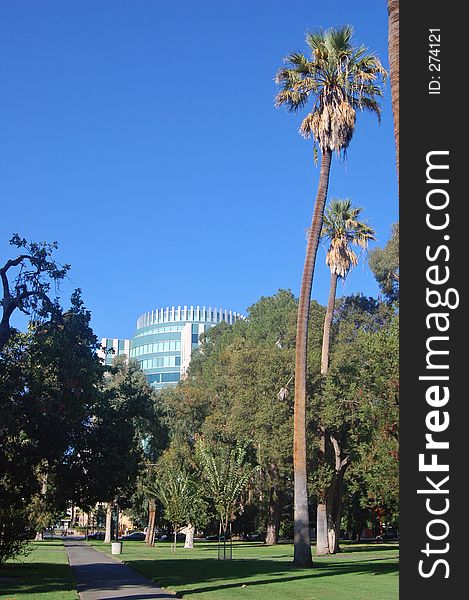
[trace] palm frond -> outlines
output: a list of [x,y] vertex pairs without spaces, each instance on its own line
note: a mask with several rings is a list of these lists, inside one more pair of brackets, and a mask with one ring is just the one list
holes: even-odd
[[308,94],[302,92],[291,90],[281,90],[275,97],[275,106],[278,107],[283,105],[287,105],[288,110],[291,112],[296,112],[307,105],[308,99]]
[[325,211],[321,234],[321,238],[329,240],[330,244],[326,254],[326,263],[332,272],[344,279],[352,268],[358,264],[358,258],[353,249],[354,245],[363,250],[367,248],[369,242],[375,239],[374,230],[363,221],[357,220],[363,208],[353,206],[350,199],[341,200],[333,199]]
[[333,28],[313,33],[309,31],[306,35],[306,43],[311,52],[310,60],[300,51],[293,51],[285,60],[287,66],[279,69],[275,78],[276,83],[282,88],[275,97],[275,107],[284,105],[292,113],[310,106],[309,113],[304,117],[298,131],[304,138],[314,138],[323,153],[327,148],[340,154],[345,152],[352,138],[355,126],[356,112],[367,110],[374,113],[380,118],[381,110],[378,100],[383,94],[381,86],[387,75],[379,59],[362,45],[357,47],[352,46],[353,27],[346,25],[338,29]]

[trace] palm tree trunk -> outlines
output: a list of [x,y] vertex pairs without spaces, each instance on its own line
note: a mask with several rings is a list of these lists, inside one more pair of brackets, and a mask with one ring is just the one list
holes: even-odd
[[[319,499],[317,507],[316,532],[316,555],[325,555],[329,554],[328,531],[328,523],[326,499],[327,490],[323,492],[324,496]],[[326,443],[326,432],[325,428],[321,426],[319,430],[318,464],[320,465],[325,462]]]
[[[321,375],[325,377],[327,375],[329,364],[330,340],[330,333],[334,310],[337,285],[338,277],[336,273],[331,271],[330,289],[324,324],[321,363]],[[330,553],[328,529],[328,514],[326,500],[324,499],[318,502],[317,511],[317,528],[316,555],[325,555]],[[320,427],[320,437],[318,455],[318,463],[321,464],[325,461],[326,443],[326,432],[324,427]]]
[[293,450],[294,472],[294,565],[299,567],[312,566],[311,546],[310,542],[306,460],[306,382],[307,360],[307,339],[311,292],[317,251],[322,224],[328,186],[332,154],[330,150],[325,150],[322,155],[319,182],[311,226],[309,230],[306,254],[301,285],[298,310],[295,367],[294,429],[294,446]]
[[391,94],[394,125],[394,133],[396,149],[396,161],[398,181],[399,181],[399,0],[388,0],[388,49],[390,69],[390,74]]
[[330,336],[331,326],[333,317],[337,286],[338,276],[335,272],[331,272],[330,290],[329,295],[327,308],[324,322],[322,350],[321,367],[321,375],[325,376],[327,373],[329,364]]

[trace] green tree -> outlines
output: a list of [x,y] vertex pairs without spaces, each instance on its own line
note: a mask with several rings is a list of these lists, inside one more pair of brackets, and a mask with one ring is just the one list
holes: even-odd
[[399,223],[395,223],[392,227],[391,237],[384,248],[376,248],[369,253],[369,264],[385,298],[391,304],[398,302],[399,296]]
[[70,309],[63,313],[59,321],[31,322],[27,334],[11,334],[0,356],[0,372],[2,383],[0,398],[1,423],[0,428],[0,463],[1,467],[0,511],[15,512],[18,520],[23,515],[23,529],[28,529],[32,519],[39,527],[39,535],[44,524],[67,505],[67,501],[77,493],[84,478],[83,459],[86,454],[89,420],[99,398],[98,386],[103,370],[96,355],[97,341],[89,325],[90,315],[83,305],[80,292],[76,291],[72,296]]
[[173,550],[177,548],[177,534],[182,527],[186,526],[186,548],[193,548],[193,537],[195,529],[206,524],[208,519],[207,509],[208,505],[203,496],[203,489],[200,482],[195,473],[189,473],[183,466],[177,466],[170,460],[164,460],[164,455],[158,465],[157,478],[146,487],[151,497],[158,497],[163,506],[165,519],[172,524],[174,537],[173,542]]
[[[207,494],[213,502],[219,521],[219,551],[218,558],[227,559],[226,546],[226,539],[229,532],[229,527],[239,503],[240,496],[255,472],[259,469],[250,465],[245,461],[246,451],[244,447],[229,448],[221,446],[216,450],[210,448],[204,440],[200,439],[196,444],[196,453],[207,488]],[[223,554],[220,553],[220,543],[223,538]],[[228,557],[231,558],[231,551]]]
[[0,352],[13,332],[10,323],[11,316],[16,309],[34,318],[50,315],[60,317],[60,309],[50,296],[51,283],[57,286],[66,275],[70,268],[69,264],[60,265],[50,257],[58,247],[57,242],[50,243],[44,242],[29,242],[15,233],[10,240],[10,244],[22,252],[13,259],[8,259],[0,270],[3,294],[0,303],[2,307],[2,317],[0,321]]
[[380,515],[381,520],[397,528],[399,517],[399,315],[393,315],[385,325],[363,337],[361,349],[362,360],[367,365],[362,371],[363,397],[370,401],[362,403],[360,436],[354,458],[363,480],[363,492],[361,499],[361,506]]
[[287,65],[277,72],[276,81],[282,88],[276,96],[276,106],[286,105],[289,110],[295,112],[306,107],[312,102],[312,107],[300,126],[300,133],[307,138],[313,137],[321,152],[321,163],[318,187],[311,226],[309,232],[299,300],[296,345],[295,376],[294,459],[295,503],[294,565],[301,567],[311,565],[312,561],[309,531],[309,518],[307,488],[306,449],[306,390],[307,336],[310,300],[314,270],[329,181],[332,153],[340,154],[345,152],[353,136],[357,110],[368,110],[380,117],[380,108],[377,98],[383,95],[378,80],[386,75],[378,58],[366,50],[365,46],[353,47],[352,42],[353,29],[348,25],[339,29],[330,29],[317,33],[307,33],[306,42],[311,53],[310,58],[299,52],[293,52],[286,59]]
[[37,460],[34,442],[23,419],[23,398],[27,374],[24,347],[26,340],[26,335],[15,334],[11,336],[0,357],[0,565],[8,559],[20,555],[27,550],[28,539],[32,536],[32,530],[28,515],[29,501],[39,489],[39,483],[35,471]]
[[156,468],[149,470],[145,482],[145,487],[149,501],[158,497],[158,491],[161,487],[165,488],[165,483],[169,477],[175,477],[182,473],[190,484],[185,493],[189,495],[189,500],[183,505],[186,507],[185,518],[178,526],[185,525],[185,548],[193,548],[194,533],[197,529],[205,526],[208,521],[207,503],[204,498],[203,490],[200,479],[200,471],[195,456],[193,440],[189,442],[177,432],[173,436],[168,446],[164,451],[156,464]]
[[[331,363],[317,410],[319,424],[325,429],[330,444],[324,455],[324,462],[327,467],[323,481],[316,482],[316,493],[318,500],[325,499],[327,514],[327,527],[329,552],[336,552],[340,530],[344,491],[349,487],[357,493],[364,489],[366,495],[360,498],[360,506],[374,512],[395,504],[393,499],[397,493],[396,482],[397,456],[395,455],[397,436],[398,354],[396,317],[385,305],[359,297],[343,299],[338,311]],[[357,473],[364,485],[356,486]],[[382,473],[381,481],[388,480],[381,488],[378,473]],[[394,437],[388,432],[394,432]]]
[[125,357],[119,356],[113,360],[112,366],[102,380],[100,401],[91,417],[89,444],[86,470],[87,474],[86,489],[88,506],[99,500],[107,503],[106,535],[105,542],[109,543],[111,535],[111,512],[117,500],[122,507],[129,500],[135,488],[137,479],[144,456],[146,421],[153,416],[153,390],[135,361],[126,362]]
[[[229,327],[222,324],[207,331],[201,349],[193,356],[184,394],[178,393],[176,387],[166,399],[170,402],[171,430],[190,432],[189,440],[201,433],[211,443],[234,448],[237,443],[250,447],[250,459],[260,466],[259,472],[246,494],[246,502],[243,507],[243,517],[238,516],[232,524],[237,533],[265,532],[267,544],[277,543],[280,527],[289,532],[293,477],[291,449],[293,438],[293,384],[297,302],[290,290],[281,290],[273,296],[262,298],[248,309],[247,318]],[[309,335],[309,356],[308,377],[309,393],[313,394],[318,382],[321,350],[321,325],[324,320],[324,308],[312,302]],[[192,398],[187,392],[192,389]]]

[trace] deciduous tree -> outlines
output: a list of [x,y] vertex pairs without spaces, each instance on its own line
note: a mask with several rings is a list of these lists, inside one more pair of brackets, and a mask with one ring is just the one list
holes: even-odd
[[10,240],[10,244],[18,249],[20,253],[14,258],[8,260],[0,269],[0,275],[3,293],[0,303],[2,307],[2,317],[0,321],[0,352],[13,332],[9,323],[14,310],[18,310],[34,318],[50,315],[60,318],[60,310],[57,304],[50,296],[51,285],[57,286],[65,277],[70,267],[68,264],[60,265],[51,257],[58,246],[56,241],[52,243],[42,242],[29,242],[15,233]]

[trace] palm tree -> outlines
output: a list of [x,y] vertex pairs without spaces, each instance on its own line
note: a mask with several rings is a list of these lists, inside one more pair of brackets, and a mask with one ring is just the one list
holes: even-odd
[[396,160],[398,180],[399,180],[399,0],[388,0],[388,49],[390,72],[390,78],[393,116],[394,122],[394,133],[396,149]]
[[369,242],[375,239],[375,231],[364,222],[357,220],[363,208],[353,207],[350,199],[343,200],[333,199],[324,215],[321,237],[328,240],[330,244],[326,254],[326,263],[329,267],[331,272],[330,289],[324,324],[321,366],[321,372],[323,376],[327,375],[329,362],[330,334],[334,308],[338,278],[345,279],[352,268],[358,264],[358,258],[351,246],[357,246],[363,250],[367,248]]
[[[358,258],[353,249],[354,245],[364,250],[370,241],[375,239],[373,229],[358,219],[362,209],[357,207],[352,207],[351,200],[341,200],[333,199],[324,215],[321,237],[328,240],[330,244],[326,254],[326,263],[329,267],[331,272],[330,290],[324,323],[321,365],[321,374],[324,378],[327,374],[329,365],[330,335],[335,303],[337,284],[339,278],[345,279],[350,270],[358,264]],[[317,538],[316,551],[318,555],[333,553],[337,550],[337,535],[334,535],[338,526],[339,516],[330,514],[332,506],[327,506],[326,497],[318,501],[317,512]],[[319,430],[319,446],[318,457],[320,463],[324,460],[326,448],[326,429],[320,425]],[[334,482],[342,481],[344,473],[348,460],[342,465],[343,460],[340,456],[341,460],[336,461],[336,470]],[[330,505],[341,507],[341,500],[332,496],[341,493],[341,485],[336,485],[328,491],[331,498]],[[337,440],[332,440],[335,451],[338,444]]]
[[310,301],[315,262],[328,187],[332,153],[344,154],[353,136],[357,110],[368,110],[380,117],[380,106],[377,100],[383,94],[378,81],[386,75],[379,59],[362,46],[354,47],[351,42],[353,30],[350,26],[306,34],[306,41],[311,54],[310,58],[299,52],[293,52],[285,59],[286,65],[278,70],[275,81],[282,88],[276,95],[275,103],[277,107],[285,105],[292,113],[311,105],[310,111],[301,123],[300,132],[306,139],[312,137],[322,153],[318,188],[311,226],[309,230],[298,308],[295,371],[294,426],[294,562],[295,566],[308,566],[312,564],[309,530],[306,461],[306,379],[307,335]]

